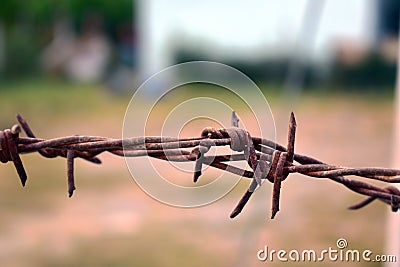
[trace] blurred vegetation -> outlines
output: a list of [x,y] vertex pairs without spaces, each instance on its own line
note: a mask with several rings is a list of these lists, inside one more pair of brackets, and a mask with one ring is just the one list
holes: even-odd
[[[268,58],[261,58],[256,61],[240,60],[235,59],[223,60],[211,56],[207,53],[196,49],[197,48],[183,47],[179,47],[175,52],[174,59],[175,63],[180,63],[197,60],[207,60],[220,62],[236,68],[244,73],[257,83],[282,84],[286,77],[291,59],[289,55],[285,57],[272,59]],[[308,86],[316,84],[317,80],[314,67],[311,65],[305,65],[303,66],[305,73],[305,85]]]
[[[332,66],[322,66],[312,63],[299,62],[301,68],[304,76],[304,86],[305,90],[318,90],[329,88],[329,91],[364,91],[372,91],[380,93],[393,93],[396,76],[396,63],[387,61],[378,53],[371,51],[359,62],[350,65],[344,64],[337,60],[333,61]],[[274,59],[262,58],[254,62],[242,60],[222,60],[222,63],[232,66],[240,70],[247,75],[258,84],[269,84],[282,85],[285,81],[287,77],[289,67],[292,62],[291,57],[283,57]],[[180,63],[195,60],[208,60],[221,62],[221,59],[212,57],[195,49],[185,48],[182,47],[176,50],[174,58],[176,63]]]
[[57,0],[59,1],[47,0],[36,1],[34,0],[2,0],[0,10],[0,26],[3,26],[4,32],[4,43],[6,58],[6,63],[0,77],[5,78],[20,77],[24,75],[28,75],[33,76],[38,73],[39,57],[44,46],[49,43],[52,38],[52,33],[54,22],[59,18],[65,18],[71,21],[76,31],[79,32],[86,16],[95,15],[100,16],[103,20],[106,33],[115,41],[116,36],[119,25],[127,24],[131,25],[134,17],[134,5],[132,0],[120,0],[116,1],[100,0]]
[[378,53],[371,53],[359,63],[355,65],[346,65],[339,62],[335,62],[330,80],[332,84],[349,88],[363,88],[364,90],[383,89],[393,90],[396,78],[396,62],[387,62]]
[[4,126],[10,126],[10,124],[15,122],[15,116],[17,113],[26,114],[35,114],[40,116],[44,114],[50,118],[55,119],[62,117],[64,118],[69,116],[74,117],[79,116],[82,118],[86,113],[92,117],[99,114],[99,109],[108,111],[101,116],[97,116],[99,120],[106,117],[121,116],[121,121],[129,98],[125,98],[111,97],[110,93],[103,87],[97,83],[79,84],[60,80],[44,79],[25,79],[20,81],[14,81],[0,82],[1,93],[0,104],[0,112],[2,115],[0,119],[0,124]]

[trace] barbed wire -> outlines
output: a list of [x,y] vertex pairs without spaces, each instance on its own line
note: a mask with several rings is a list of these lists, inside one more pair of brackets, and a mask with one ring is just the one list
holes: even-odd
[[[232,128],[217,129],[208,127],[203,130],[200,137],[188,138],[161,137],[156,136],[115,139],[97,136],[76,135],[50,139],[37,138],[26,121],[21,116],[17,115],[18,124],[0,132],[0,163],[13,162],[21,182],[24,187],[28,178],[20,156],[22,154],[38,152],[42,156],[48,158],[63,157],[67,159],[67,172],[68,196],[72,196],[75,189],[74,166],[74,158],[80,158],[99,165],[101,161],[97,156],[105,151],[117,156],[130,157],[139,157],[146,156],[172,162],[195,162],[193,181],[197,182],[202,173],[203,164],[251,179],[250,185],[230,215],[231,219],[236,217],[243,209],[256,189],[262,182],[267,180],[273,184],[271,219],[273,219],[279,210],[279,204],[281,189],[281,183],[292,173],[297,173],[314,178],[326,178],[343,185],[352,191],[368,197],[359,203],[352,205],[349,209],[360,209],[377,199],[391,206],[391,210],[395,212],[399,209],[400,201],[400,190],[394,186],[389,185],[381,188],[364,180],[377,180],[387,184],[400,182],[400,170],[383,168],[352,168],[330,165],[311,157],[294,153],[296,122],[294,114],[290,116],[287,148],[270,140],[251,136],[249,132],[238,127],[238,119],[234,111],[232,117]],[[229,146],[232,150],[240,153],[211,156],[206,155],[210,147]],[[229,164],[236,161],[247,161],[252,170],[242,169]],[[364,181],[345,178],[350,175],[361,177]],[[20,137],[21,127],[27,137]]]

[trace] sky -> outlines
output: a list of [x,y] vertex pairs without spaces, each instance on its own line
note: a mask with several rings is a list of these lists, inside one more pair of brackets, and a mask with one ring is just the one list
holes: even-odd
[[[190,0],[141,0],[138,4],[138,21],[140,38],[142,42],[140,47],[141,53],[147,62],[142,62],[148,69],[153,71],[171,65],[172,52],[176,46],[195,46],[223,58],[230,57],[242,57],[246,59],[256,59],[260,57],[272,57],[297,51],[310,55],[314,60],[326,60],[331,57],[334,45],[341,40],[353,40],[367,47],[373,44],[375,31],[376,17],[374,13],[376,0],[248,0],[204,0],[200,1]],[[301,32],[303,17],[308,2],[323,1],[320,20],[318,22],[318,14],[312,14],[313,23],[318,25],[315,37],[307,37],[307,31]]]

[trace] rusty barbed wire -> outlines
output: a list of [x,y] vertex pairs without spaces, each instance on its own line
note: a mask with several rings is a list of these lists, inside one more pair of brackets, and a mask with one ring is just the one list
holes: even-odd
[[[282,183],[292,173],[298,173],[315,178],[326,178],[343,185],[350,190],[368,197],[364,200],[348,208],[351,209],[360,209],[377,199],[391,206],[392,211],[396,212],[399,208],[400,202],[400,189],[390,185],[382,188],[364,181],[351,179],[344,177],[352,175],[367,179],[380,181],[387,183],[400,183],[400,170],[383,168],[352,168],[330,165],[311,157],[294,153],[295,137],[297,124],[293,112],[290,117],[287,148],[270,140],[251,136],[249,132],[238,127],[239,118],[232,112],[232,128],[218,129],[208,127],[203,130],[200,137],[188,138],[160,137],[136,137],[124,139],[115,139],[97,136],[85,136],[79,135],[62,137],[48,140],[36,137],[25,119],[17,115],[18,124],[0,132],[0,162],[5,163],[13,161],[23,187],[28,179],[20,155],[37,152],[42,156],[48,158],[63,157],[67,159],[67,173],[68,195],[72,196],[75,189],[74,172],[74,158],[80,158],[99,165],[101,161],[97,156],[105,151],[118,156],[133,157],[148,156],[162,160],[182,162],[195,161],[194,182],[198,180],[202,173],[203,164],[251,179],[250,185],[229,217],[234,218],[241,212],[255,190],[263,181],[267,180],[273,184],[271,219],[273,219],[279,210],[279,203]],[[224,146],[229,145],[232,151],[243,152],[238,154],[209,156],[205,155],[211,147]],[[233,161],[247,161],[251,171],[226,164]],[[19,137],[22,129],[28,137]]]

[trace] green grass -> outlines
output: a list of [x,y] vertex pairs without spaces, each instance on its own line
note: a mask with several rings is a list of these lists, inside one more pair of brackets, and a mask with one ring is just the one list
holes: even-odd
[[119,98],[106,91],[104,87],[98,84],[77,84],[55,80],[41,81],[36,79],[31,81],[23,81],[0,85],[0,112],[2,115],[0,119],[0,125],[12,121],[15,115],[19,113],[27,118],[42,121],[49,120],[49,121],[65,117],[79,117],[79,115],[89,116],[104,115],[110,114],[123,113],[124,109],[128,102],[126,98]]

